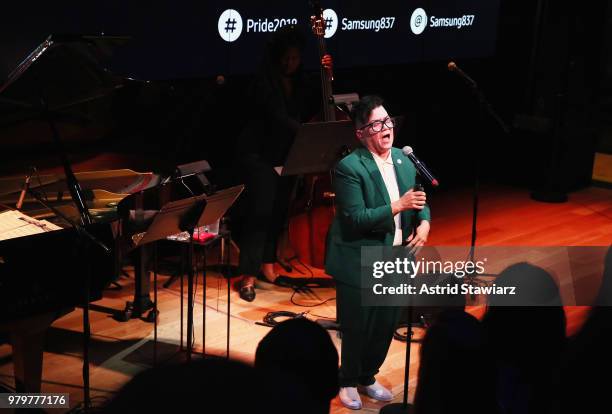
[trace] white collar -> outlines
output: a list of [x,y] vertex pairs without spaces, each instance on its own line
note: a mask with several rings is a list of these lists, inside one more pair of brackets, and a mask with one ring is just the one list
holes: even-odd
[[389,165],[394,165],[393,162],[391,151],[390,150],[386,159],[381,158],[377,153],[371,152],[372,155],[377,165],[382,166],[386,164]]

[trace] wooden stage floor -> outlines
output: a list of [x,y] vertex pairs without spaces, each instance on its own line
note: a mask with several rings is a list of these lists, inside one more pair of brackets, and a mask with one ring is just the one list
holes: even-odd
[[[499,186],[487,186],[481,193],[477,244],[482,245],[561,246],[566,245],[589,246],[607,246],[612,242],[612,190],[594,187],[570,194],[569,202],[562,204],[543,204],[531,200],[525,190]],[[95,405],[111,396],[136,373],[150,365],[152,356],[153,325],[138,319],[119,324],[110,315],[108,311],[122,309],[132,290],[133,278],[120,281],[124,288],[120,291],[108,291],[104,298],[96,303],[91,314],[92,339],[91,354],[91,388]],[[310,319],[335,317],[335,303],[332,299],[319,307],[305,308],[291,304],[292,290],[262,283],[253,304],[240,300],[236,291],[231,291],[231,358],[252,362],[257,343],[270,329],[256,324],[267,312],[282,310],[300,312],[308,310]],[[70,392],[71,407],[82,401],[81,312],[77,310],[56,321],[48,333],[45,349],[42,392]],[[471,224],[471,191],[467,189],[429,196],[433,219],[429,245],[469,245]],[[227,283],[218,273],[209,272],[206,282],[206,352],[213,355],[225,355],[227,303]],[[171,288],[159,290],[159,357],[162,361],[175,353],[179,338],[180,292],[177,282]],[[393,390],[399,402],[402,397],[405,344],[394,340],[388,357],[378,377],[379,381]],[[0,345],[0,382],[11,388],[14,384],[10,345]],[[204,295],[199,277],[195,311],[195,347],[202,350],[202,306]],[[312,294],[295,294],[294,301],[310,305],[335,297],[334,288],[315,289]],[[568,306],[568,334],[574,334],[583,322],[588,308]],[[409,398],[413,397],[419,360],[419,344],[417,340],[412,344],[410,368],[411,376]],[[382,405],[364,397],[364,412],[377,412]],[[331,413],[350,413],[334,399]],[[476,315],[482,314],[482,308],[469,308]],[[416,339],[423,335],[423,330],[416,329]],[[334,344],[340,345],[336,335],[331,333]],[[161,275],[159,281],[164,282],[168,276]],[[315,276],[323,272],[315,269]]]

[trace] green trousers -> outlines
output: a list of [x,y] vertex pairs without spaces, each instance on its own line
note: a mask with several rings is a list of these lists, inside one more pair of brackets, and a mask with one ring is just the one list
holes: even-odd
[[386,357],[399,317],[399,307],[365,307],[361,305],[361,294],[360,289],[349,285],[337,282],[336,287],[337,314],[342,334],[341,351],[341,362],[339,382],[341,387],[355,387],[359,385],[372,385],[375,381],[375,376],[378,372]]

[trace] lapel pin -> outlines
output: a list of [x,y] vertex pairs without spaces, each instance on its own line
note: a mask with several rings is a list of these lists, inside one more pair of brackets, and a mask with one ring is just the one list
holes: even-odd
[[400,164],[402,164],[402,160],[401,159],[397,159],[397,163]]

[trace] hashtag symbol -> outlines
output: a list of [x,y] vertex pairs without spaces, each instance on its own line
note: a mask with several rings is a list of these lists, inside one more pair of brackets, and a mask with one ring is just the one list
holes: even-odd
[[225,30],[226,33],[229,32],[233,33],[236,29],[236,19],[231,19],[227,18],[229,19],[224,23],[226,23]]
[[330,17],[329,17],[325,19],[325,29],[328,30],[332,28],[333,19]]

